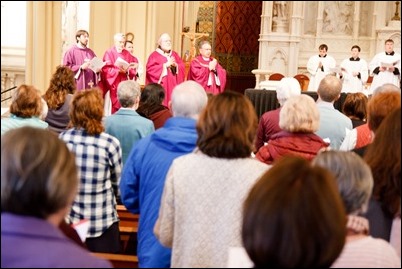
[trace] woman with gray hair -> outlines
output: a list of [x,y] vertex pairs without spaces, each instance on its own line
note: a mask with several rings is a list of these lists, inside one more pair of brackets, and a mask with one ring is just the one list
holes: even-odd
[[272,136],[272,137],[268,144],[260,148],[256,155],[257,159],[268,164],[272,163],[278,159],[286,155],[297,155],[305,158],[309,160],[313,159],[322,148],[326,148],[330,145],[314,133],[319,128],[319,113],[315,103],[312,97],[303,94],[302,95],[290,97],[286,102],[280,112],[279,125],[282,131]]
[[357,215],[366,212],[373,187],[373,177],[369,166],[362,158],[353,152],[331,151],[324,151],[318,155],[311,163],[315,166],[320,166],[325,168],[332,172],[337,182],[338,187],[346,212],[348,215],[346,243],[342,252],[331,268],[401,268],[401,261],[395,250],[389,243],[382,239],[372,237],[368,235],[369,229],[369,224],[367,219]]

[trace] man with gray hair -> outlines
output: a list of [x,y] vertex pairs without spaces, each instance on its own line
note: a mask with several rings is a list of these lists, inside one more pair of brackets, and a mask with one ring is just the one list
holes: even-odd
[[124,166],[131,149],[136,142],[142,138],[154,132],[155,131],[154,126],[152,121],[139,115],[136,111],[139,105],[141,91],[139,83],[131,80],[129,80],[120,82],[117,89],[117,97],[121,107],[116,113],[105,118],[105,132],[110,134],[119,140],[122,150],[122,160]]
[[264,113],[261,117],[259,123],[255,145],[255,152],[257,152],[264,144],[268,142],[273,135],[281,131],[281,129],[279,126],[279,117],[280,111],[286,100],[293,96],[301,95],[301,88],[299,82],[295,78],[291,77],[283,77],[280,82],[276,89],[276,96],[280,107],[274,110],[269,111]]
[[321,81],[317,91],[318,95],[317,106],[320,113],[320,123],[318,131],[315,133],[320,137],[330,143],[331,148],[335,150],[339,150],[348,130],[353,130],[352,120],[349,118],[334,107],[334,102],[340,98],[342,87],[342,83],[340,79],[333,75],[326,75]]
[[139,141],[133,148],[124,167],[120,183],[121,199],[123,203],[129,211],[135,214],[140,214],[141,218],[138,230],[138,246],[137,253],[139,261],[139,267],[160,268],[170,268],[171,249],[161,245],[153,233],[153,229],[157,219],[166,175],[169,168],[173,160],[182,155],[192,152],[196,145],[197,138],[196,123],[199,113],[203,110],[207,103],[207,95],[203,87],[195,81],[187,81],[178,85],[174,88],[170,107],[174,116],[168,119],[163,127],[158,129],[154,133]]

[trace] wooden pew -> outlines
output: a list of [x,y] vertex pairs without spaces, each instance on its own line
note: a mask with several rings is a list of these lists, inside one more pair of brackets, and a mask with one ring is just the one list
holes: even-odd
[[120,221],[119,226],[120,234],[120,238],[122,243],[123,253],[125,253],[127,249],[128,244],[131,238],[135,237],[136,239],[136,234],[138,230],[138,226],[139,216],[138,214],[134,214],[128,211],[124,205],[117,205],[117,211]]
[[119,254],[105,253],[96,252],[92,252],[95,256],[108,260],[111,262],[114,268],[138,268],[138,257],[134,255]]

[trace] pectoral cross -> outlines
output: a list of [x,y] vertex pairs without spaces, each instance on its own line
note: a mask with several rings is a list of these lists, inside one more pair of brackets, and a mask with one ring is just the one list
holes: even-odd
[[94,83],[91,79],[90,82],[88,84],[90,87],[91,89],[93,87]]
[[189,60],[190,60],[195,57],[196,53],[196,40],[203,37],[208,37],[209,35],[208,33],[204,33],[188,32],[182,32],[181,34],[186,37],[189,38],[191,43],[190,54]]

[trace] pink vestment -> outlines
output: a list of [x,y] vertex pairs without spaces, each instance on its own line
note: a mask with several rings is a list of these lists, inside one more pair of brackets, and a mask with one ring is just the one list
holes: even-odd
[[202,85],[207,93],[218,94],[223,92],[225,88],[226,82],[226,70],[218,63],[216,66],[216,72],[209,70],[209,62],[213,60],[212,56],[206,60],[200,55],[191,60],[190,68],[187,79],[195,81]]
[[[152,52],[149,57],[146,66],[146,84],[153,83],[158,83],[162,85],[166,92],[164,102],[163,100],[163,105],[167,106],[171,99],[172,92],[174,87],[184,81],[185,73],[185,68],[184,63],[180,57],[176,52],[172,51],[170,53],[166,54],[159,48]],[[174,57],[176,62],[177,66],[173,72],[171,68],[167,68],[163,65],[168,61],[168,57]]]
[[121,106],[118,100],[117,95],[117,88],[119,83],[128,79],[137,80],[137,70],[132,68],[128,68],[128,73],[120,73],[120,68],[115,65],[116,59],[120,57],[121,58],[129,63],[138,63],[138,59],[132,55],[124,48],[121,53],[117,52],[117,51],[114,45],[113,47],[106,51],[104,55],[103,60],[106,64],[102,69],[102,86],[104,95],[109,91],[111,102],[112,108],[111,113],[114,114]]
[[75,43],[65,54],[63,60],[63,65],[67,66],[75,73],[77,88],[77,90],[87,89],[93,87],[97,86],[98,82],[97,75],[92,70],[88,68],[84,70],[80,70],[80,66],[87,60],[91,60],[92,58],[96,57],[95,53],[89,48],[80,48]]

